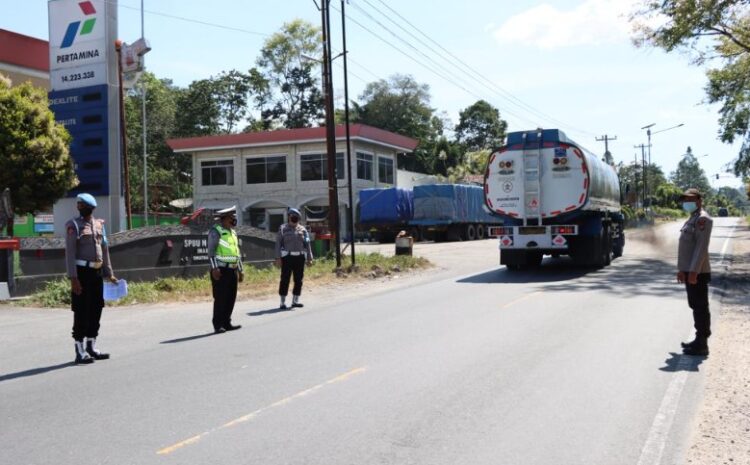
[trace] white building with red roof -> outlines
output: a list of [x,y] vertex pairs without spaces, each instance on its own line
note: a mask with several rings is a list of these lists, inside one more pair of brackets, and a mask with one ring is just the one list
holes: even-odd
[[49,45],[47,41],[5,30],[0,28],[0,74],[10,78],[14,86],[29,81],[35,86],[49,89]]
[[[324,127],[210,136],[168,140],[168,144],[176,154],[191,155],[193,163],[193,208],[218,209],[237,204],[239,222],[274,232],[287,219],[286,210],[291,207],[300,209],[305,223],[318,233],[327,233],[328,190],[326,152],[326,132]],[[376,187],[392,187],[397,185],[397,153],[412,153],[418,144],[417,140],[367,125],[351,124],[351,146],[353,201],[356,210],[359,190]],[[347,235],[346,211],[349,205],[347,189],[350,181],[347,177],[345,127],[340,125],[336,127],[337,173],[342,237]]]

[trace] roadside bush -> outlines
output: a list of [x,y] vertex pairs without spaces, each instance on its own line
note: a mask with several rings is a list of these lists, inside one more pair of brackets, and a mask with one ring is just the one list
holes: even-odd
[[70,306],[71,302],[71,285],[69,280],[65,279],[57,279],[59,280],[48,281],[41,292],[34,295],[38,297],[36,303],[44,307],[59,307]]
[[686,218],[687,214],[684,210],[678,209],[667,208],[659,207],[654,207],[653,210],[654,214],[659,217],[672,220],[682,218]]
[[[123,306],[137,304],[163,302],[198,301],[211,299],[211,282],[207,273],[202,276],[189,278],[173,277],[161,278],[151,282],[128,282],[128,296],[116,302],[107,303],[107,306]],[[357,267],[351,267],[349,257],[344,257],[341,270],[336,270],[335,260],[331,259],[316,260],[312,267],[307,268],[305,272],[306,282],[322,284],[341,277],[354,276],[362,278],[370,278],[369,271],[376,267],[383,270],[383,274],[430,266],[430,262],[424,258],[411,256],[385,256],[378,253],[357,254]],[[272,266],[255,266],[247,264],[244,269],[244,281],[239,286],[238,294],[244,297],[271,294],[277,290],[279,277],[279,269]],[[66,278],[47,282],[43,289],[21,303],[25,305],[37,305],[45,307],[65,307],[70,305],[70,283]]]

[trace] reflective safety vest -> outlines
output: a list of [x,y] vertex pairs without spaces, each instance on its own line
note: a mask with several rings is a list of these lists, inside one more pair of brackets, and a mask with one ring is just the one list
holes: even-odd
[[216,225],[215,228],[218,232],[220,236],[219,243],[216,249],[216,259],[225,263],[236,264],[240,259],[240,253],[237,236],[234,230],[224,228],[220,225]]

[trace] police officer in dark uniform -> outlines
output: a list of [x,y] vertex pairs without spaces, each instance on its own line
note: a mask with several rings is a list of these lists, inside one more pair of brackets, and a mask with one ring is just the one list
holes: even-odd
[[286,301],[291,275],[294,280],[292,307],[301,307],[305,306],[299,300],[301,295],[305,263],[312,266],[313,258],[310,241],[310,236],[306,228],[299,223],[301,216],[300,211],[291,207],[288,211],[288,223],[281,225],[278,232],[276,244],[276,266],[281,266],[281,276],[279,288],[280,304],[281,309],[287,309]]
[[685,283],[689,307],[693,310],[695,333],[695,340],[682,344],[684,354],[705,356],[709,354],[707,341],[711,333],[708,294],[708,285],[711,279],[711,272],[709,254],[708,250],[713,222],[711,217],[702,208],[702,196],[699,190],[695,188],[690,188],[685,191],[681,198],[684,210],[691,215],[682,227],[679,241],[677,282]]
[[72,335],[75,341],[75,364],[89,364],[97,360],[109,359],[109,354],[100,352],[96,347],[102,311],[104,305],[103,292],[103,277],[114,283],[118,281],[114,275],[111,265],[107,238],[103,220],[93,218],[93,211],[98,204],[91,194],[83,193],[77,196],[77,207],[80,215],[68,221],[65,225],[66,232],[65,251],[67,275],[71,282],[71,308],[74,314],[74,321]]
[[232,325],[231,317],[235,303],[238,287],[238,283],[243,281],[243,271],[238,237],[234,229],[237,223],[235,206],[218,211],[219,222],[209,230],[207,241],[208,256],[211,268],[210,272],[214,302],[213,307],[213,316],[212,323],[216,334],[241,328],[241,325]]

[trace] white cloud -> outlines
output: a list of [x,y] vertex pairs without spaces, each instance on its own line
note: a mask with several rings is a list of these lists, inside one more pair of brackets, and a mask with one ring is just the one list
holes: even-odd
[[627,17],[633,8],[634,0],[585,0],[573,9],[564,11],[546,3],[531,8],[508,19],[493,33],[500,44],[507,45],[517,44],[530,45],[545,49],[551,49],[584,45],[596,45],[606,43],[627,41],[630,30]]

